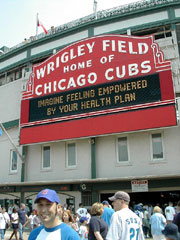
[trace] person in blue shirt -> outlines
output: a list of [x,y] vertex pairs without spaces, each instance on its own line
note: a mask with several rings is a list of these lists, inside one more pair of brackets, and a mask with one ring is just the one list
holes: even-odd
[[27,215],[25,210],[26,206],[24,203],[21,203],[19,210],[18,208],[19,223],[19,240],[23,240],[23,234],[25,226],[29,223],[29,219]]
[[163,236],[162,231],[164,230],[166,223],[166,219],[162,213],[161,214],[161,210],[159,206],[155,206],[153,210],[153,214],[150,218],[151,232],[152,235],[154,240],[158,239],[163,240],[165,240],[165,237]]
[[61,221],[60,217],[58,217],[62,214],[62,210],[59,197],[55,191],[50,189],[44,189],[38,193],[35,203],[37,203],[37,207],[38,215],[43,224],[43,226],[41,226],[35,229],[31,232],[29,237],[28,240],[44,240],[48,239],[63,240],[78,240],[80,239],[78,233],[70,227]]
[[104,210],[103,214],[101,218],[103,218],[106,223],[107,223],[109,229],[110,226],[111,218],[114,212],[114,209],[110,208],[109,206],[109,202],[108,201],[104,201],[102,202],[104,209]]

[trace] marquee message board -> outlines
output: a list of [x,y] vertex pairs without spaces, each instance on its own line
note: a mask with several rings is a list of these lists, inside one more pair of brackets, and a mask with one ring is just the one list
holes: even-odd
[[176,119],[174,95],[170,62],[164,61],[163,54],[159,49],[158,45],[154,40],[153,36],[143,37],[139,37],[120,35],[104,35],[96,37],[88,38],[70,45],[64,48],[48,59],[40,64],[34,66],[22,98],[21,107],[21,119],[20,124],[21,128],[20,143],[25,144],[77,138],[116,133],[171,126],[176,125]]

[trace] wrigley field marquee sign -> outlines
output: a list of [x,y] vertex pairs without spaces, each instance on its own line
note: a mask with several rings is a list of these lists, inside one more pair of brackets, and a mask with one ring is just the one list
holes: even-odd
[[175,103],[172,79],[171,66],[169,61],[164,61],[163,53],[159,50],[159,46],[154,40],[153,36],[144,37],[140,37],[120,35],[104,35],[85,39],[67,46],[40,64],[34,66],[22,98],[21,109],[21,135],[20,140],[21,144],[25,144],[75,138],[84,137],[131,131],[176,125]]

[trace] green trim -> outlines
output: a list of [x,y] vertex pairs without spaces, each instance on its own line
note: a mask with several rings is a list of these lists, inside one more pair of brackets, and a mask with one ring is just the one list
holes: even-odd
[[[46,185],[42,184],[43,185],[38,185],[38,181],[36,185],[19,186],[13,185],[10,182],[11,186],[5,185],[7,186],[1,186],[0,188],[0,192],[7,192],[5,193],[12,192],[39,192],[41,189],[46,188],[51,188],[59,192],[74,191],[79,191],[79,187],[80,185],[79,183],[69,184],[61,184],[57,183],[49,184],[47,183]],[[131,192],[131,180],[118,181],[112,181],[105,180],[102,182],[90,183],[86,184],[87,188],[86,191],[88,191],[92,192],[92,202],[100,201],[99,200],[99,192],[101,192],[105,190],[110,192],[113,190],[121,190]],[[171,191],[176,190],[180,191],[179,190],[180,182],[180,177],[171,178],[173,177],[165,178],[158,178],[158,176],[154,179],[148,179],[147,177],[148,183],[148,187],[150,192],[159,191],[170,191],[169,189],[173,189]]]
[[30,71],[30,67],[31,63],[29,61],[27,64],[26,70],[29,72]]
[[[132,33],[133,32],[140,30],[144,30],[152,28],[157,27],[164,25],[173,25],[177,22],[166,20],[168,21],[164,21],[162,24],[162,21],[155,22],[150,24],[151,23],[135,26],[130,28]],[[101,33],[101,35],[106,34],[125,34],[127,33],[127,29],[129,28],[123,28],[125,29],[116,30],[109,32],[105,32]],[[180,22],[180,17],[179,20]]]
[[[21,162],[21,182],[24,182],[25,180],[25,162]],[[24,161],[25,159],[25,158],[27,147],[26,146],[22,146],[22,154]]]
[[[164,10],[168,10],[169,7],[176,7],[176,5],[179,6],[179,0],[176,0],[176,2],[170,3],[161,4],[150,7],[139,8],[138,6],[136,7],[132,10],[130,10],[129,6],[132,4],[126,5],[126,8],[124,12],[116,11],[115,9],[116,14],[111,13],[109,12],[110,17],[98,18],[96,21],[96,22],[111,21],[111,22],[115,19],[125,18],[130,16],[130,18],[135,17],[133,16],[145,15],[147,14],[147,12],[153,13],[155,12],[159,12],[159,8],[160,9],[164,11]],[[140,2],[136,2],[135,5],[136,3],[138,4]],[[129,8],[129,11],[126,9]],[[142,0],[141,3],[143,4]],[[151,1],[154,2],[154,0]],[[106,10],[103,11],[106,12]]]
[[171,29],[175,31],[176,31],[176,24],[171,24]]
[[0,56],[0,63],[12,57],[11,55],[15,55],[20,54],[27,51],[27,46],[25,45],[22,46],[17,48],[16,49],[6,53]]
[[[48,57],[52,55],[53,54],[52,52],[54,48],[43,52],[41,52],[35,55],[29,56],[29,52],[28,55],[28,57],[20,61],[10,65],[0,70],[0,73],[7,71],[16,67],[19,65],[26,65],[26,63],[28,68],[29,66],[31,61],[32,61],[40,57]],[[155,22],[145,24],[132,27],[130,31],[134,31],[146,29],[154,27],[156,27],[169,24],[174,24],[179,21],[177,19],[173,21],[171,19],[171,21],[167,19],[167,20]],[[112,31],[104,32],[100,34],[126,34],[126,32],[128,28],[123,28],[125,29],[119,29]],[[94,29],[92,28],[88,30],[89,38],[91,34],[95,34],[94,33]],[[61,46],[55,49],[58,51],[68,45],[61,45],[63,46]],[[67,44],[69,45],[70,44],[72,43]],[[180,17],[179,20],[180,22]],[[91,35],[93,36],[95,35]],[[30,51],[29,49],[28,51]]]
[[123,189],[121,190],[131,189],[131,181],[121,181],[117,182],[119,181],[112,182],[104,181],[106,182],[97,183],[93,183],[92,189],[94,190],[92,191],[96,191],[98,192],[104,190],[112,190],[110,189],[116,190]]
[[94,36],[94,27],[90,27],[88,30],[88,37],[90,37]]
[[[31,48],[28,48],[27,51],[27,61],[31,56]],[[27,62],[27,71],[30,71],[30,62],[31,61]]]
[[19,119],[11,121],[3,123],[2,123],[5,129],[13,128],[14,127],[18,127],[19,125]]
[[[31,49],[35,47],[40,46],[43,44],[45,44],[53,41],[56,40],[60,39],[62,36],[63,38],[65,37],[73,34],[79,32],[86,30],[87,30],[87,27],[83,26],[86,24],[78,26],[77,26],[73,28],[65,30],[64,31],[55,33],[51,35],[45,36],[41,38],[25,44],[20,47],[17,48],[0,56],[0,63],[2,59],[3,61],[7,58],[11,58],[13,54],[14,55],[17,55],[17,53],[20,54],[18,53],[28,50],[26,49]],[[92,25],[92,22],[91,23]]]
[[[148,22],[149,23],[134,26],[126,28],[117,29],[112,31],[104,32],[100,33],[101,35],[104,34],[122,34],[126,33],[127,29],[129,29],[130,28],[132,32],[133,31],[142,30],[146,29],[160,26],[164,25],[168,25],[169,24],[174,23],[174,21],[167,19],[166,19],[162,21]],[[180,17],[179,20],[180,22]],[[110,24],[113,22],[109,23]]]
[[25,178],[24,180],[25,173],[24,169],[25,171],[25,163],[23,162],[21,162],[21,182],[24,182]]
[[172,20],[176,19],[175,12],[173,8],[169,8],[168,11],[168,17],[171,21]]
[[23,146],[22,149],[22,156],[25,157],[27,148],[27,146]]
[[164,188],[165,185],[167,187],[165,188],[178,187],[180,186],[180,180],[179,178],[176,178],[172,179],[163,179],[149,180],[148,183],[149,188]]
[[96,178],[96,165],[95,150],[95,138],[91,138],[91,178],[94,179]]
[[52,52],[54,48],[37,54],[35,55],[30,56],[28,60],[30,61],[35,60],[41,57],[41,58],[44,57],[49,57],[54,53]]
[[23,58],[23,59],[15,63],[11,64],[4,68],[0,69],[0,73],[7,71],[9,71],[9,70],[14,68],[20,65],[28,64],[27,63],[27,58]]
[[92,191],[92,204],[96,202],[99,202],[99,193],[95,191]]
[[[137,7],[132,10],[130,8],[124,12],[118,11],[118,7],[114,10],[115,14],[113,16],[113,10],[111,15],[110,13],[109,16],[103,17],[97,19],[93,19],[90,21],[85,21],[79,25],[75,26],[63,31],[55,33],[51,35],[46,36],[23,45],[20,47],[13,50],[9,52],[4,55],[0,56],[0,59],[2,59],[9,55],[13,53],[20,52],[21,48],[23,50],[27,48],[31,47],[35,45],[36,47],[38,44],[42,45],[42,42],[48,42],[52,40],[50,39],[57,39],[62,35],[70,35],[74,33],[72,32],[82,31],[85,29],[87,30],[91,25],[97,26],[99,23],[106,24],[107,21],[111,22],[114,20],[118,21],[121,17],[123,19],[124,18],[129,17],[131,18],[135,16],[135,15],[139,16],[139,12],[140,13],[144,15],[148,12],[154,13],[156,10],[156,12],[160,10],[158,9],[168,10],[170,6],[171,8],[174,7],[179,6],[179,1],[176,1],[168,3],[160,4],[151,7],[147,6],[141,8]],[[126,9],[127,7],[124,6]],[[106,10],[103,11],[106,12]],[[129,6],[131,5],[130,3]]]
[[[106,181],[99,183],[93,183],[92,186],[92,192],[97,192],[105,190],[107,191],[110,190],[124,190],[131,191],[131,182],[130,180],[128,181],[118,181],[110,182]],[[148,180],[148,186],[149,190],[154,189],[159,189],[159,188],[164,190],[167,188],[172,188],[176,187],[179,188],[180,184],[180,178],[176,178],[172,179],[173,178],[160,179],[159,180],[157,176],[157,179],[152,179]],[[138,180],[138,177],[137,178]]]
[[24,192],[20,192],[20,203],[24,203],[25,199],[25,195]]
[[28,48],[27,51],[27,57],[28,59],[31,55],[31,48]]
[[[0,73],[2,73],[18,66],[18,65],[25,64],[29,67],[31,61],[39,56],[48,56],[52,54],[53,49],[42,52],[36,55],[31,56],[31,49],[35,47],[40,46],[59,39],[63,37],[69,36],[75,33],[83,31],[88,31],[88,37],[94,36],[94,28],[100,26],[115,22],[118,22],[122,20],[126,21],[126,20],[134,18],[134,19],[139,16],[144,16],[150,13],[158,13],[162,11],[167,11],[169,19],[166,19],[161,21],[144,24],[137,26],[131,28],[132,31],[149,28],[154,26],[166,24],[174,24],[180,21],[180,18],[175,18],[175,13],[174,9],[178,7],[179,1],[175,1],[173,2],[160,4],[150,7],[150,5],[144,4],[145,5],[133,9],[133,11],[129,6],[128,10],[126,9],[124,13],[117,9],[112,10],[112,14],[110,14],[105,17],[102,16],[95,20],[95,19],[82,23],[81,24],[63,31],[52,34],[26,44],[22,45],[22,46],[11,51],[5,54],[0,56],[0,62],[4,61],[11,58],[24,51],[27,51],[27,57],[16,63],[10,65],[0,70]],[[118,30],[105,32],[110,34],[113,33],[119,33],[123,34],[126,33],[127,28]],[[61,46],[56,49],[61,49],[65,46]],[[136,5],[138,6],[138,1]],[[103,34],[105,33],[100,33]]]

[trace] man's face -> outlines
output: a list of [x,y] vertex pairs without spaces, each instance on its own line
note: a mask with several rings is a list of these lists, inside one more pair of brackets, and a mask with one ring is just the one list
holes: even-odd
[[50,228],[55,226],[59,223],[59,219],[58,214],[60,207],[60,205],[54,202],[53,203],[45,199],[41,198],[38,202],[37,205],[37,209],[39,217],[43,223],[45,227]]
[[122,206],[122,201],[124,200],[117,199],[116,200],[112,202],[113,207],[115,211],[116,211],[120,210]]
[[21,208],[23,211],[26,207],[25,204],[21,204]]

